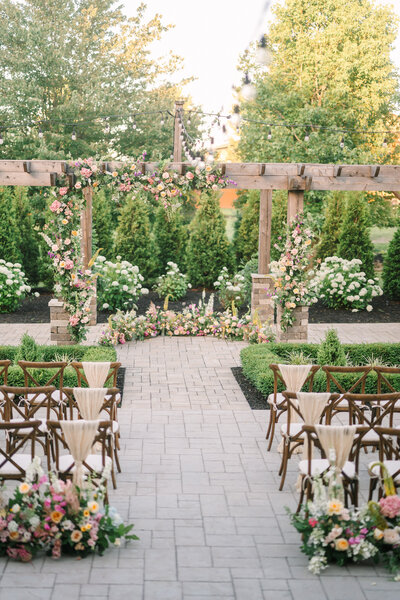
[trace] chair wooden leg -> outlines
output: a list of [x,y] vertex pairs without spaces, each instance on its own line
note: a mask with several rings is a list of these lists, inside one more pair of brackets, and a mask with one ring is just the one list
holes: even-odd
[[298,514],[299,513],[304,500],[304,477],[302,477],[301,480],[301,488],[299,500],[298,505],[296,510],[296,514]]
[[269,435],[269,442],[267,450],[270,451],[274,440],[275,431],[276,417],[276,412],[274,409],[271,413],[270,420],[270,427],[271,429]]
[[284,450],[282,460],[282,470],[281,481],[280,485],[279,490],[282,491],[285,481],[289,456],[289,444],[284,443]]
[[121,469],[119,459],[117,448],[115,445],[114,450],[114,456],[117,469],[118,473],[121,473]]

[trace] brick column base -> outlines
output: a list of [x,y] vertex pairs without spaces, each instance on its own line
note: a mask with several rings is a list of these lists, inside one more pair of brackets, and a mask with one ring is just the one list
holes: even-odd
[[261,322],[268,322],[273,323],[274,315],[274,301],[266,294],[270,293],[272,296],[274,289],[274,280],[271,275],[263,274],[252,274],[252,285],[251,308],[251,313],[253,316],[256,309]]
[[309,310],[308,306],[302,306],[296,307],[293,311],[295,318],[293,326],[288,328],[287,331],[281,331],[280,322],[282,311],[279,303],[277,306],[277,342],[284,342],[294,343],[299,342],[307,342],[308,336],[308,314]]
[[75,343],[72,339],[70,334],[67,328],[69,317],[68,313],[63,309],[63,302],[57,299],[53,299],[49,301],[50,313],[50,326],[51,332],[50,339],[58,345],[72,345]]

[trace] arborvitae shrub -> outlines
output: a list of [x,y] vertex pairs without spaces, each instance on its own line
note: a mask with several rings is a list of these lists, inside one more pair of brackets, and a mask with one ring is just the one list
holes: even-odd
[[366,201],[361,194],[355,193],[349,193],[347,199],[344,217],[342,227],[340,233],[340,239],[337,253],[339,257],[351,260],[356,258],[362,261],[362,269],[368,277],[374,277],[373,258],[373,248],[369,233],[368,220],[368,214],[366,205]]
[[235,250],[237,262],[248,262],[252,256],[258,252],[259,218],[260,194],[256,189],[248,193],[247,202],[243,205],[240,223],[235,236]]
[[16,364],[20,360],[35,362],[40,361],[42,358],[40,348],[34,339],[26,333],[22,337],[20,347],[19,345],[15,359]]
[[94,246],[94,250],[101,248],[101,254],[105,256],[109,261],[113,255],[113,244],[114,246],[113,235],[114,230],[113,223],[113,217],[111,205],[111,202],[104,189],[94,193],[93,202],[93,237],[95,242]]
[[386,256],[384,260],[383,273],[383,290],[386,295],[393,299],[400,300],[400,227],[395,231],[394,236],[389,244]]
[[26,188],[20,187],[14,188],[14,207],[18,222],[19,236],[19,249],[21,258],[22,268],[30,283],[34,285],[39,283],[40,277],[40,263],[39,234],[35,231],[32,213]]
[[128,198],[122,207],[118,221],[118,226],[116,231],[115,250],[115,254],[121,256],[122,260],[126,260],[139,267],[139,271],[143,276],[146,283],[149,284],[153,282],[155,273],[155,256],[153,239],[151,235],[149,215],[149,206],[143,196],[139,193]]
[[230,270],[232,266],[232,258],[229,243],[225,231],[225,221],[219,206],[219,198],[217,194],[205,193],[201,197],[200,206],[190,227],[190,234],[187,253],[187,269],[190,283],[194,286],[212,287],[221,270],[225,266]]
[[182,272],[186,267],[186,250],[188,238],[188,231],[183,222],[182,214],[179,208],[169,216],[163,207],[159,207],[156,212],[155,221],[153,231],[157,262],[157,270],[162,275],[167,269],[167,263],[171,261],[177,264]]
[[344,366],[346,365],[346,356],[344,350],[338,337],[336,329],[329,329],[326,333],[324,340],[321,343],[318,349],[317,358],[317,364],[321,365]]
[[14,204],[13,189],[10,187],[1,187],[0,192],[0,257],[6,261],[13,263],[17,262],[22,263],[22,257],[20,249],[21,243],[21,236],[14,208]]
[[323,260],[328,257],[337,255],[338,247],[340,239],[340,235],[344,214],[344,208],[346,199],[343,193],[337,192],[332,192],[328,197],[324,217],[325,217],[321,233],[320,241],[317,247],[317,256]]

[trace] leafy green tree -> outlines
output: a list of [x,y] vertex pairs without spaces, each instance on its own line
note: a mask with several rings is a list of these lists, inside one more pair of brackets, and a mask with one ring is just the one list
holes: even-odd
[[153,230],[158,270],[160,274],[164,273],[167,267],[167,263],[170,261],[177,263],[181,271],[186,269],[186,250],[188,238],[188,229],[183,225],[182,215],[180,210],[174,211],[170,217],[163,207],[159,207],[156,212],[155,222]]
[[204,193],[201,198],[200,206],[191,225],[187,254],[187,270],[190,282],[194,286],[212,287],[221,270],[224,266],[231,270],[233,262],[229,244],[225,230],[225,221],[220,208],[218,194]]
[[340,232],[340,239],[337,251],[337,255],[342,258],[349,260],[357,258],[362,261],[362,269],[368,277],[374,277],[373,258],[373,246],[370,237],[368,223],[368,214],[366,205],[366,201],[360,193],[348,193],[342,226]]
[[342,366],[346,366],[346,355],[340,341],[336,330],[332,328],[327,330],[324,339],[319,346],[317,356],[317,364],[321,365]]
[[147,283],[152,283],[154,278],[156,265],[154,243],[151,234],[149,215],[149,205],[141,193],[129,197],[122,207],[118,222],[118,226],[116,231],[115,248],[115,254],[137,266]]
[[[168,158],[171,151],[171,119],[162,127],[160,109],[172,110],[174,99],[180,96],[182,88],[180,83],[171,83],[172,78],[181,67],[181,60],[172,54],[155,60],[148,50],[153,42],[159,40],[170,27],[163,25],[160,15],[146,18],[146,4],[139,4],[135,15],[127,18],[117,0],[0,0],[0,60],[2,67],[0,74],[0,121],[5,144],[0,149],[0,158],[62,158],[97,155],[105,156],[111,152],[132,156],[146,148],[149,158],[158,157]],[[126,115],[123,128],[119,119],[101,117],[109,115]],[[43,138],[38,137],[38,127],[42,128]],[[133,117],[136,113],[137,117],[133,130]],[[76,140],[71,139],[75,130]]]
[[400,226],[395,232],[394,236],[391,241],[388,248],[387,254],[384,260],[383,275],[383,290],[386,295],[395,300],[400,300]]
[[234,246],[236,254],[236,258],[238,265],[241,261],[246,263],[250,260],[252,256],[258,252],[259,221],[260,193],[256,190],[251,190],[247,196],[247,201],[243,206],[241,213],[241,218],[239,227],[236,233]]
[[113,238],[113,233],[116,225],[113,221],[113,216],[111,202],[105,190],[100,190],[93,196],[93,229],[96,236],[96,243],[94,249],[102,248],[101,253],[109,260],[113,257],[113,247],[114,243]]
[[7,186],[0,188],[0,221],[1,225],[0,230],[0,258],[1,258],[12,263],[18,262],[22,263],[22,257],[20,249],[21,245],[21,237],[14,206],[14,196],[12,187]]
[[17,225],[19,232],[19,249],[23,270],[31,284],[38,285],[40,278],[40,255],[38,234],[34,229],[34,224],[32,216],[32,212],[29,201],[26,188],[20,187],[14,187],[14,209],[17,216]]
[[[242,122],[242,132],[239,150],[243,159],[259,162],[363,162],[378,160],[382,162],[395,161],[400,147],[390,144],[383,150],[382,143],[385,134],[369,136],[358,132],[363,129],[389,130],[397,119],[396,110],[398,82],[397,75],[390,55],[397,33],[397,19],[391,7],[383,6],[372,0],[311,0],[284,0],[273,7],[274,17],[267,33],[272,60],[268,69],[255,65],[252,51],[241,58],[241,70],[250,72],[257,89],[256,101],[241,101],[242,115],[259,123]],[[312,124],[319,127],[284,126],[285,123]],[[259,121],[283,125],[279,127],[260,126]],[[344,135],[344,149],[339,145]],[[348,133],[341,133],[342,129],[349,129]],[[267,139],[271,128],[272,138]],[[333,132],[325,128],[337,128]]]
[[320,239],[317,249],[317,256],[323,260],[328,257],[337,255],[337,251],[340,239],[340,233],[343,220],[345,201],[346,203],[346,195],[342,192],[333,192],[328,196],[325,212],[325,217]]

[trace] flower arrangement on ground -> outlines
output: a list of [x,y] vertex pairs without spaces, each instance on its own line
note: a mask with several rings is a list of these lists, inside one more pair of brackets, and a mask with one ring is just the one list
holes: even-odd
[[327,306],[334,309],[341,308],[350,309],[354,312],[361,310],[371,311],[373,308],[371,302],[372,298],[377,296],[382,295],[383,291],[380,287],[377,279],[368,278],[364,272],[360,270],[362,263],[359,259],[348,260],[334,256],[327,258],[323,261],[310,284],[310,288],[314,291],[315,295],[322,299]]
[[213,336],[221,338],[240,340],[246,340],[256,343],[266,343],[274,340],[274,336],[269,327],[260,323],[257,318],[253,318],[249,315],[239,318],[235,312],[227,311],[223,313],[213,312],[213,297],[211,296],[208,303],[200,300],[199,305],[191,304],[179,313],[170,310],[166,307],[162,309],[151,304],[145,315],[136,316],[131,313],[125,313],[119,312],[115,315],[110,317],[107,327],[102,333],[99,343],[103,345],[113,345],[132,340],[143,340],[160,335],[177,336]]
[[113,311],[120,309],[130,309],[136,307],[136,303],[141,294],[146,294],[148,290],[142,287],[143,277],[139,272],[138,267],[125,260],[121,260],[121,256],[117,256],[117,262],[107,261],[105,256],[98,255],[94,263],[93,268],[98,277],[98,302],[101,308]]
[[223,267],[217,279],[214,283],[214,286],[217,290],[218,297],[223,307],[226,308],[234,303],[235,307],[240,307],[245,303],[246,297],[245,277],[240,272],[232,276],[229,273],[227,267]]
[[[19,263],[13,263],[0,259],[0,312],[12,312],[16,310],[24,298],[31,292],[31,288],[28,284],[25,274],[22,270],[22,265]],[[35,295],[40,296],[36,292]]]
[[188,290],[192,287],[188,280],[188,276],[180,272],[180,270],[177,264],[171,261],[167,263],[168,268],[167,272],[159,277],[156,282],[154,289],[160,297],[168,298],[172,300],[177,300],[185,296]]
[[382,561],[396,580],[400,580],[400,498],[396,495],[393,483],[386,473],[385,482],[386,496],[377,502],[370,502],[358,509],[348,509],[344,507],[341,485],[331,481],[335,477],[332,467],[328,475],[330,482],[326,487],[321,476],[316,477],[313,482],[314,498],[306,503],[298,514],[290,514],[292,524],[302,535],[301,551],[309,557],[309,570],[317,575],[333,561],[341,566],[348,563],[361,561],[372,558],[377,562]]
[[26,480],[18,485],[8,501],[2,501],[0,508],[0,555],[27,562],[31,560],[40,550],[57,559],[63,554],[72,554],[82,557],[95,553],[101,554],[112,544],[119,546],[122,539],[139,539],[130,533],[133,525],[125,526],[116,510],[104,504],[105,487],[103,481],[98,488],[91,484],[81,490],[70,481],[64,482],[60,480],[53,474],[46,475],[41,468],[39,459],[35,459],[28,470]]
[[294,323],[295,317],[293,310],[299,306],[308,306],[318,300],[310,286],[310,280],[314,273],[309,268],[310,255],[312,247],[313,231],[305,224],[302,216],[296,216],[290,226],[287,237],[283,245],[275,244],[275,248],[283,250],[279,260],[271,263],[270,270],[275,279],[274,300],[280,305],[282,310],[280,326],[284,332]]

